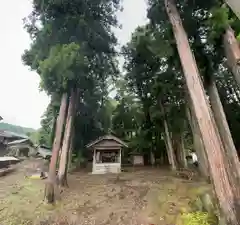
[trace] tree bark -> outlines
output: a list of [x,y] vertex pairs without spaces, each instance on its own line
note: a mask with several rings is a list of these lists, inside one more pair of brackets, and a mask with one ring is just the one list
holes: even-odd
[[227,154],[229,161],[229,167],[231,167],[231,172],[234,172],[234,176],[239,186],[240,182],[239,184],[240,172],[240,164],[236,149],[233,141],[232,136],[230,131],[225,113],[220,99],[216,85],[214,81],[210,81],[212,82],[208,85],[208,91],[211,104],[215,120],[222,140],[226,154]]
[[69,148],[68,159],[68,165],[67,163],[68,167],[67,165],[68,171],[72,168],[72,154],[74,147],[75,132],[74,127],[72,128],[73,130],[71,131],[73,131],[71,136]]
[[72,127],[72,131],[70,143],[68,158],[68,171],[72,166],[72,153],[75,146],[74,144],[75,142],[75,131],[74,122],[76,115],[79,104],[80,90],[81,89],[77,89],[75,102],[73,115],[73,119],[72,123],[73,123]]
[[228,66],[229,66],[239,86],[240,84],[240,49],[239,44],[235,36],[233,29],[229,26],[228,26],[223,37],[224,46],[225,52],[227,59]]
[[67,181],[67,168],[69,152],[70,142],[73,124],[71,123],[73,123],[75,99],[76,98],[74,90],[72,90],[68,108],[67,118],[66,123],[63,141],[62,150],[60,158],[60,161],[58,175],[58,183],[60,186],[64,186],[66,187],[68,186]]
[[177,169],[176,158],[174,150],[172,141],[172,137],[171,137],[169,129],[168,124],[166,117],[166,115],[163,104],[162,103],[160,98],[159,101],[160,111],[162,112],[163,116],[163,122],[165,134],[164,136],[164,140],[167,152],[168,160],[168,161],[171,166],[171,168],[174,172]]
[[183,168],[187,168],[188,167],[186,157],[186,151],[184,141],[184,137],[183,132],[180,137],[180,158],[181,164]]
[[57,117],[55,117],[54,120],[51,132],[50,142],[51,146],[53,146],[54,140],[55,136],[54,138],[54,134],[56,133]]
[[154,152],[152,151],[150,151],[150,162],[153,167],[155,164],[155,159]]
[[171,166],[171,168],[173,171],[177,169],[175,157],[174,150],[172,145],[172,141],[170,135],[168,125],[166,119],[164,119],[164,123],[165,135],[165,142],[167,150],[168,157],[169,163]]
[[199,164],[199,171],[203,177],[207,180],[209,180],[209,162],[207,157],[206,154],[205,148],[203,144],[203,141],[199,126],[197,122],[196,116],[194,113],[193,104],[189,95],[187,86],[185,84],[185,89],[186,101],[188,106],[186,106],[186,114],[192,131],[193,139],[193,144],[195,152],[196,152]]
[[229,181],[227,169],[225,167],[223,154],[224,150],[220,139],[213,121],[209,105],[206,98],[206,94],[205,94],[197,65],[189,44],[188,39],[174,1],[172,0],[165,0],[165,5],[173,30],[176,41],[178,51],[190,97],[193,104],[194,113],[196,116],[197,122],[199,126],[204,145],[209,162],[209,169],[212,179],[215,191],[218,199],[219,205],[228,225],[235,225],[240,224],[240,213],[238,204],[235,198],[233,188]]
[[65,92],[62,96],[60,110],[59,109],[59,114],[57,120],[55,136],[53,145],[51,161],[50,160],[49,173],[48,180],[47,180],[45,188],[45,198],[48,203],[52,203],[55,201],[54,188],[56,180],[56,166],[58,158],[61,145],[61,137],[64,124],[65,120],[66,111],[67,105],[67,99],[68,97],[66,93]]
[[209,176],[208,161],[205,151],[201,135],[198,125],[194,116],[189,108],[186,108],[187,117],[189,121],[190,126],[192,131],[193,139],[193,145],[197,155],[199,163],[199,170],[202,176],[208,179]]
[[172,135],[172,140],[174,152],[176,161],[176,164],[182,166],[180,167],[184,166],[182,164],[182,160],[181,156],[182,158],[181,149],[182,151],[181,142],[181,135],[178,133],[176,133]]

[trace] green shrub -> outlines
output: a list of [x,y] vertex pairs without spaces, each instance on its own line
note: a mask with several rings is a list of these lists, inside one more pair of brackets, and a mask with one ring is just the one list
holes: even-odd
[[237,40],[240,41],[240,32],[237,37]]
[[204,212],[193,212],[191,213],[185,213],[181,215],[179,221],[177,225],[211,225],[216,224],[216,223],[215,219],[210,216],[209,215],[208,213]]

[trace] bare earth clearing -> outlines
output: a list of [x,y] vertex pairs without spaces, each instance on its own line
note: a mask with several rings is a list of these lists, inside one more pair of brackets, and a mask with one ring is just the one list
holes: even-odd
[[52,224],[61,225],[65,225],[69,224],[74,225],[139,225],[147,225],[151,224],[162,225],[175,225],[177,217],[184,210],[189,210],[188,202],[195,197],[200,186],[205,186],[205,184],[197,183],[186,181],[176,178],[169,172],[158,169],[147,169],[135,171],[124,172],[119,176],[111,174],[109,175],[93,175],[86,173],[80,172],[69,175],[69,189],[63,190],[60,201],[54,206],[50,206],[43,203],[44,187],[44,181],[36,180],[31,180],[24,177],[25,171],[23,164],[18,166],[22,169],[5,177],[0,178],[0,217],[1,225],[48,225]]

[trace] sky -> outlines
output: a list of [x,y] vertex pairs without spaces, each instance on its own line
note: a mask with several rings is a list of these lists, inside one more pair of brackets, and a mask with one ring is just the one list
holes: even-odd
[[[31,4],[32,0],[21,0],[21,4],[16,4],[16,0],[9,0],[0,2],[0,25],[1,29],[0,42],[0,115],[4,118],[3,122],[9,123],[26,127],[30,127],[36,129],[40,127],[41,116],[42,116],[49,102],[49,97],[43,92],[39,92],[39,84],[40,80],[38,75],[22,64],[21,56],[25,49],[29,48],[31,41],[27,33],[23,28],[23,24],[22,20],[25,16],[29,15],[32,9]],[[125,44],[131,37],[131,34],[137,26],[142,25],[146,23],[146,5],[145,0],[124,0],[124,10],[118,16],[119,21],[122,25],[122,30],[116,30],[115,33],[121,45]]]

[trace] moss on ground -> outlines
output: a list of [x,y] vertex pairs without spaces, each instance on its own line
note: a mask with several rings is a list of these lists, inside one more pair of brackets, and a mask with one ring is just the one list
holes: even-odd
[[176,224],[177,225],[213,225],[217,224],[216,218],[208,214],[210,213],[204,212],[196,211],[198,212],[185,213],[181,214],[178,218]]
[[[156,212],[150,220],[153,224],[171,224],[186,225],[190,224],[194,225],[194,221],[200,221],[204,219],[205,214],[197,213],[193,213],[193,206],[192,202],[196,203],[195,202],[201,194],[211,191],[211,186],[203,182],[191,182],[180,179],[173,178],[172,180],[166,181],[159,186],[156,191],[152,193],[152,198],[148,200],[150,201],[149,207],[150,207],[149,211],[153,211]],[[157,194],[158,198],[153,197]],[[205,225],[204,222],[200,224]],[[187,221],[188,218],[189,224]]]

